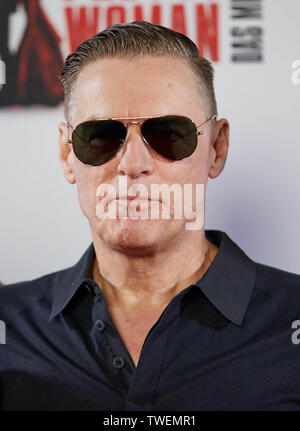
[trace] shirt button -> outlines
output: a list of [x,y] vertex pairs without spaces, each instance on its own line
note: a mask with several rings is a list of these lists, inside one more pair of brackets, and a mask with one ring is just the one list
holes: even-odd
[[102,320],[98,320],[95,322],[95,326],[98,331],[103,331],[105,327],[105,322]]
[[123,358],[121,357],[115,357],[113,361],[113,367],[116,368],[122,368],[124,366],[125,362]]

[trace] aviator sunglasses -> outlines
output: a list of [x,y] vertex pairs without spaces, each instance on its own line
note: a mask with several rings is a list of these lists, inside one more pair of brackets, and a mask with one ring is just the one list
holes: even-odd
[[67,124],[69,133],[69,127],[73,129],[71,139],[68,139],[68,143],[72,143],[75,154],[80,161],[86,164],[94,166],[102,165],[113,157],[119,150],[125,141],[129,124],[139,124],[142,137],[144,142],[155,151],[164,157],[170,160],[180,160],[190,156],[195,151],[197,144],[197,136],[204,133],[197,129],[202,126],[210,120],[216,119],[216,115],[213,115],[198,126],[190,119],[184,116],[172,115],[165,116],[161,116],[126,118],[96,119],[83,122],[79,124],[75,128],[69,123]]

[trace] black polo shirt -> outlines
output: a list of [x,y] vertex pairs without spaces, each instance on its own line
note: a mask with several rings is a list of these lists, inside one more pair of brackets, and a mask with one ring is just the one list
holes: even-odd
[[0,318],[6,325],[6,344],[0,344],[0,409],[5,410],[107,410],[116,411],[251,410],[273,410],[300,409],[300,348],[297,329],[300,324],[300,276],[254,262],[221,230],[205,230],[206,237],[219,247],[216,257],[204,276],[196,284],[188,286],[172,299],[146,337],[136,369],[110,316],[104,299],[98,286],[92,279],[92,268],[95,255],[92,243],[75,266],[34,280],[0,287]]

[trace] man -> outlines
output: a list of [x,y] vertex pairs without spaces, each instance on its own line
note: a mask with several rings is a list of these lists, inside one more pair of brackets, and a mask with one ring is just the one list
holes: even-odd
[[[208,179],[217,177],[223,171],[228,151],[229,128],[227,119],[218,119],[213,88],[213,69],[208,61],[198,56],[197,48],[186,36],[144,21],[110,27],[82,44],[67,58],[62,73],[65,95],[65,122],[59,125],[60,159],[67,182],[77,185],[79,204],[89,222],[93,242],[75,266],[34,280],[2,287],[0,291],[0,317],[6,324],[6,343],[0,350],[1,388],[1,406],[3,410],[245,410],[300,409],[300,376],[298,370],[297,321],[300,317],[300,276],[254,262],[222,231],[186,227],[191,214],[175,217],[176,206],[180,197],[189,198],[199,211],[193,213],[196,218],[204,207],[204,195],[195,186],[203,184],[205,192]],[[169,197],[150,193],[154,184],[177,187]],[[170,218],[148,216],[154,207],[167,211],[169,203]],[[199,191],[197,196],[188,196],[186,184]]]

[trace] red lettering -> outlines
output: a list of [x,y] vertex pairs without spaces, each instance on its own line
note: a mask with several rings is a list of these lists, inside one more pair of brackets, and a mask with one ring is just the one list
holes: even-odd
[[99,7],[92,7],[92,13],[88,15],[92,19],[87,19],[87,9],[91,9],[91,8],[81,7],[75,11],[75,8],[67,7],[66,6],[65,11],[67,23],[67,28],[69,36],[70,46],[72,53],[77,47],[77,46],[87,39],[91,38],[98,32],[99,12]]
[[200,56],[205,56],[205,52],[209,49],[211,60],[216,62],[219,60],[218,39],[218,4],[212,4],[209,6],[210,12],[208,17],[207,9],[202,4],[196,5],[197,29],[197,44]]
[[143,13],[143,11],[142,6],[135,6],[134,9],[134,21],[140,21],[144,20]]
[[172,10],[172,23],[171,27],[174,31],[182,33],[186,35],[186,24],[185,9],[183,5],[173,5]]
[[107,27],[111,26],[112,25],[121,23],[125,23],[125,8],[121,6],[112,6],[107,8]]
[[[151,16],[149,22],[160,25],[161,21],[161,6],[159,5],[153,5],[151,9],[152,9]],[[136,21],[145,20],[143,11],[143,7],[139,5],[138,5],[134,7],[134,16]]]

